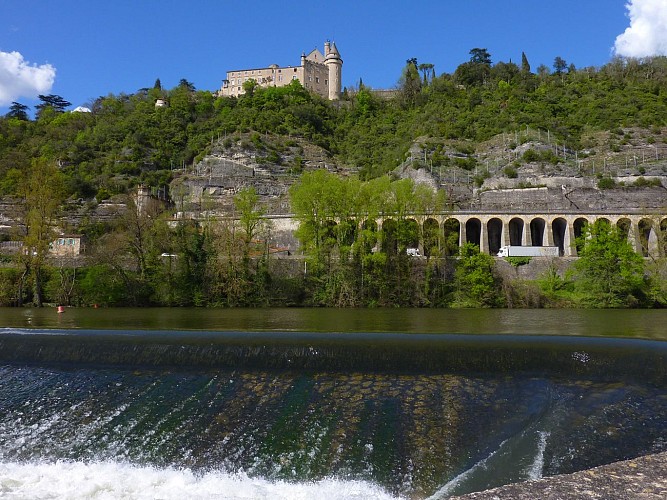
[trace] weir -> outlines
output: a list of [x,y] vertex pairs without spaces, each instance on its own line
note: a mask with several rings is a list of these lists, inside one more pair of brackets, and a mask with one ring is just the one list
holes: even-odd
[[336,370],[367,372],[420,373],[508,373],[520,371],[542,376],[583,376],[599,380],[631,379],[660,386],[667,384],[667,343],[658,341],[578,337],[499,335],[492,336],[440,334],[273,332],[217,332],[54,330],[8,330],[0,335],[0,362],[19,363],[50,363],[71,365],[161,368],[165,367],[198,369],[219,368],[231,369]]
[[[0,486],[7,476],[18,492],[16,477],[29,478],[20,487],[33,492],[27,482],[43,477],[69,476],[71,483],[92,477],[133,475],[141,485],[155,474],[188,478],[192,497],[202,490],[226,499],[241,491],[268,491],[277,498],[291,498],[309,484],[311,497],[334,491],[333,498],[442,498],[539,477],[567,473],[667,449],[666,388],[667,345],[647,340],[546,336],[287,332],[79,330],[13,328],[0,332]],[[175,498],[166,490],[154,490],[162,498]]]

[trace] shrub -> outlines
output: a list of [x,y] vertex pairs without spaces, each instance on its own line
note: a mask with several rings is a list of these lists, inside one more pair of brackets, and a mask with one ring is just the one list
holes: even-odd
[[539,161],[540,157],[539,153],[532,149],[528,149],[530,150],[525,151],[522,157],[524,161],[528,163],[533,162]]
[[507,178],[514,179],[518,177],[517,169],[512,166],[508,166],[503,169],[503,171]]
[[612,189],[616,187],[616,183],[615,180],[610,177],[604,177],[600,179],[599,180],[597,185],[599,189]]
[[518,267],[520,266],[529,264],[531,260],[531,257],[527,256],[523,257],[506,257],[507,262],[514,267]]
[[660,179],[655,178],[651,179],[647,179],[643,177],[639,176],[641,177],[637,178],[633,184],[634,187],[658,187],[662,185]]

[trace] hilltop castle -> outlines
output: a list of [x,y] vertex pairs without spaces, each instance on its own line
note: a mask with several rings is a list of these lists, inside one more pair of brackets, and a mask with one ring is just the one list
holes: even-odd
[[303,87],[330,100],[338,100],[341,95],[341,78],[343,62],[335,43],[326,41],[324,45],[324,55],[317,49],[312,50],[308,55],[302,53],[300,66],[293,66],[281,67],[275,64],[265,68],[228,71],[218,95],[223,96],[238,96],[244,94],[243,83],[249,80],[255,80],[260,87],[279,87],[287,85],[297,79]]

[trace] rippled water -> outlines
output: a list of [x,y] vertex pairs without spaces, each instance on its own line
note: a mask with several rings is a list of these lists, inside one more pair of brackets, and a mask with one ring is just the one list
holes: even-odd
[[[596,465],[667,449],[667,347],[663,341],[549,336],[549,323],[541,334],[477,336],[428,333],[434,317],[409,333],[354,333],[346,326],[343,333],[281,331],[269,318],[252,320],[276,327],[236,330],[219,326],[220,319],[191,319],[218,330],[177,330],[91,329],[88,318],[32,319],[35,329],[12,324],[0,332],[0,497],[7,498],[441,498],[511,482],[585,469]],[[54,330],[49,321],[80,321]],[[455,331],[465,323],[460,315]],[[171,318],[174,329],[183,326]]]

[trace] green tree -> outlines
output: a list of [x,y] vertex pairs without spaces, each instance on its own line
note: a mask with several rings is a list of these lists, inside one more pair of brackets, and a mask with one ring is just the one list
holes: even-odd
[[71,103],[58,95],[50,94],[48,95],[39,95],[38,98],[40,99],[41,103],[35,107],[37,111],[37,118],[41,117],[44,112],[49,109],[57,113],[61,113],[65,111],[65,108],[69,107]]
[[264,211],[259,205],[259,197],[254,187],[249,187],[241,190],[234,196],[234,204],[243,233],[242,237],[243,247],[243,257],[244,265],[247,267],[253,241],[265,220],[261,217],[264,215]]
[[457,262],[454,277],[454,307],[495,307],[501,305],[502,301],[498,281],[493,272],[494,266],[494,259],[489,255],[481,253],[478,246],[467,242],[460,250],[460,258]]
[[9,118],[14,118],[19,120],[26,121],[29,119],[27,112],[29,108],[28,106],[17,102],[12,102],[10,106],[9,111],[5,116]]
[[[38,158],[33,161],[30,169],[22,185],[22,190],[24,205],[24,216],[25,234],[22,251],[19,255],[19,260],[24,268],[23,279],[30,277],[33,285],[33,303],[40,308],[43,304],[45,279],[44,270],[50,245],[54,240],[57,234],[55,230],[56,219],[59,213],[61,204],[64,198],[64,185],[62,177],[54,163],[43,158]],[[22,300],[22,292],[18,300]]]
[[247,81],[243,82],[242,86],[244,91],[244,95],[251,97],[255,94],[255,89],[259,87],[259,85],[256,80],[252,79],[248,79]]
[[417,98],[421,91],[422,83],[419,74],[418,64],[416,58],[412,58],[406,61],[406,65],[403,70],[402,75],[399,81],[399,87],[402,100],[404,105],[413,106],[417,103]]
[[530,73],[531,69],[528,59],[525,53],[526,52],[522,52],[521,67],[521,73],[526,74]]
[[589,306],[608,308],[636,306],[645,292],[644,265],[642,257],[635,252],[626,238],[618,228],[613,227],[605,220],[597,220],[592,225],[587,225],[577,244],[581,246],[578,259],[574,266],[575,287],[583,298],[584,303]]
[[476,64],[480,64],[490,66],[492,62],[490,54],[486,48],[474,48],[469,51],[470,57],[470,62]]
[[483,85],[488,81],[491,70],[491,57],[487,49],[481,48],[474,48],[470,50],[470,60],[458,66],[454,74],[454,79],[464,85],[468,86]]
[[567,68],[567,63],[564,59],[559,56],[557,56],[554,60],[553,67],[556,75],[561,75]]
[[181,78],[179,82],[178,87],[179,87],[183,88],[189,92],[194,92],[197,90],[196,89],[195,85],[191,82],[184,78]]
[[423,80],[423,84],[428,85],[432,80],[432,76],[434,72],[434,65],[431,63],[420,63],[418,69],[422,72]]

